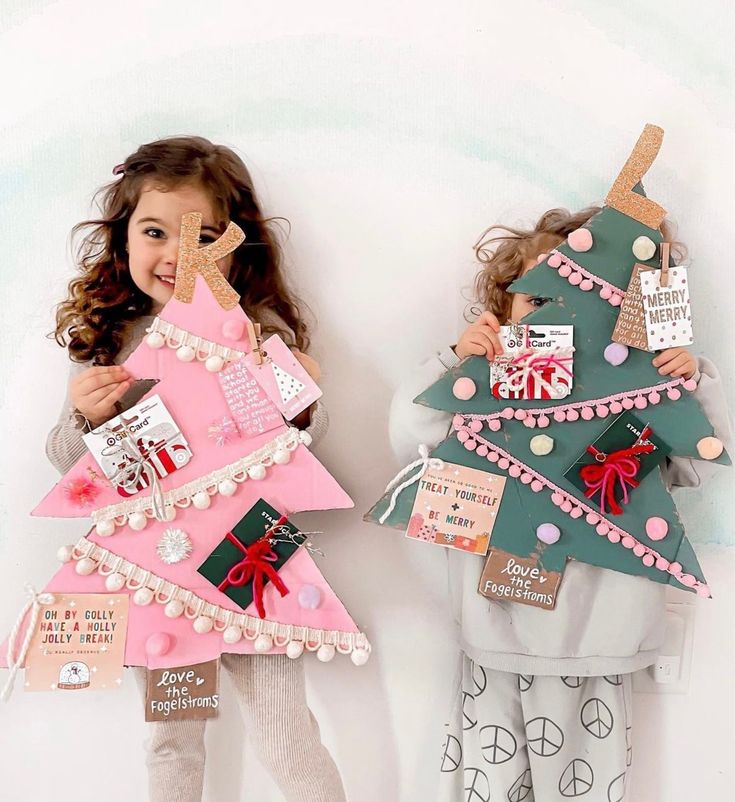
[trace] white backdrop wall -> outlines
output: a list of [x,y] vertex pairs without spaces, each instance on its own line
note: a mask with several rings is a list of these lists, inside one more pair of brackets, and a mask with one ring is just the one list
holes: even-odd
[[[285,252],[296,285],[316,314],[315,355],[321,360],[332,427],[317,453],[355,498],[356,510],[303,516],[324,531],[324,571],[374,645],[374,659],[360,670],[343,660],[307,666],[312,704],[354,802],[431,800],[455,651],[446,605],[441,555],[405,547],[399,535],[359,521],[396,468],[386,440],[388,400],[404,372],[424,355],[454,341],[462,326],[460,289],[473,278],[472,242],[490,223],[530,221],[551,205],[574,207],[601,200],[646,121],[667,130],[662,152],[646,179],[647,192],[669,209],[691,254],[697,348],[719,362],[731,397],[733,388],[731,237],[733,169],[732,8],[729,2],[541,2],[371,2],[367,7],[341,2],[131,2],[120,4],[3,0],[1,25],[0,229],[2,286],[0,464],[0,632],[10,630],[27,582],[41,586],[56,568],[55,549],[80,535],[76,523],[29,518],[27,513],[57,478],[42,454],[44,439],[62,404],[67,369],[64,352],[44,337],[73,268],[67,232],[88,213],[91,191],[110,178],[111,168],[142,142],[177,133],[198,133],[235,147],[249,164],[266,211],[288,218],[293,228]],[[733,798],[733,768],[733,523],[732,477],[724,473],[703,492],[681,493],[680,506],[715,592],[715,600],[699,606],[690,693],[685,696],[636,696],[634,801],[649,802]],[[118,801],[144,796],[142,705],[130,681],[119,692],[72,699],[21,691],[0,712],[0,756],[5,800]],[[234,708],[225,705],[219,720],[209,727],[206,801],[280,798],[243,743],[245,735]]]

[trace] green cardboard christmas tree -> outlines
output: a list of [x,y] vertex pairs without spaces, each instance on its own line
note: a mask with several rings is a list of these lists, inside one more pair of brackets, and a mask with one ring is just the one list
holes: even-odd
[[[474,526],[471,516],[457,518],[467,506],[455,505],[460,512],[440,517],[436,506],[415,504],[418,492],[456,493],[469,467],[506,480],[487,511],[492,520],[477,524],[489,533],[489,551],[479,590],[491,598],[507,598],[551,609],[567,561],[571,559],[689,589],[707,598],[710,591],[657,465],[665,458],[676,456],[730,463],[693,393],[696,381],[661,376],[651,363],[655,349],[687,343],[691,327],[685,269],[671,264],[659,229],[666,211],[646,197],[640,182],[659,150],[664,132],[648,125],[608,195],[605,207],[509,289],[550,300],[511,331],[528,343],[551,331],[573,326],[573,349],[520,349],[520,356],[511,360],[506,381],[497,382],[486,357],[468,357],[415,399],[415,403],[455,413],[446,439],[429,455],[426,451],[395,480],[365,519],[404,529],[412,536],[457,547],[454,534],[436,539],[446,520]],[[646,273],[654,284],[654,292],[640,287]],[[438,525],[429,527],[423,506]]]

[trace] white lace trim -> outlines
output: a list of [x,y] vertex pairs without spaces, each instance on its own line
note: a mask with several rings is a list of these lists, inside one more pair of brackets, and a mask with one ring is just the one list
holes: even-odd
[[125,586],[132,591],[147,588],[153,592],[153,601],[164,606],[172,601],[180,601],[184,604],[183,615],[192,622],[203,616],[212,619],[214,631],[223,632],[230,627],[240,627],[243,638],[254,641],[260,634],[271,637],[275,646],[282,647],[291,642],[300,642],[307,651],[315,652],[322,646],[333,646],[335,651],[345,655],[357,650],[371,651],[371,645],[364,633],[319,629],[282,623],[237,612],[206,601],[189,590],[175,584],[101,547],[82,537],[73,548],[72,559],[77,560],[88,558],[96,564],[95,569],[103,576],[118,574],[125,576]]
[[158,333],[162,335],[166,346],[175,350],[183,346],[189,346],[194,349],[197,360],[203,362],[212,356],[218,356],[226,362],[238,360],[245,356],[246,352],[236,350],[193,334],[156,316],[146,331],[147,334]]
[[[301,444],[307,445],[311,438],[308,434],[290,426],[288,431],[278,435],[259,449],[232,463],[183,485],[163,493],[163,506],[185,508],[192,504],[193,496],[200,492],[205,492],[212,497],[219,492],[218,486],[221,481],[229,479],[238,484],[248,480],[248,470],[258,466],[266,468],[274,465],[274,455],[279,451],[292,452]],[[132,513],[142,513],[148,518],[154,518],[152,499],[147,495],[100,508],[92,512],[91,518],[94,523],[109,522],[121,527],[126,524],[128,516]]]

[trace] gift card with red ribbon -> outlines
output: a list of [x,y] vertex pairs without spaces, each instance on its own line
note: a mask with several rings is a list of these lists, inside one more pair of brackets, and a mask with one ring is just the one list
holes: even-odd
[[160,397],[153,395],[83,436],[84,442],[106,476],[116,487],[120,495],[129,497],[154,484],[188,463],[192,456],[190,447]]
[[283,597],[289,591],[278,575],[278,571],[302,544],[304,539],[299,530],[280,513],[260,498],[256,503],[225,537],[197,570],[201,574],[244,610],[255,600],[260,618],[266,617],[262,599],[262,590],[268,582],[273,582]]
[[585,451],[565,473],[565,477],[589,499],[598,505],[604,514],[622,514],[622,504],[627,503],[630,494],[640,483],[670,452],[670,447],[654,433],[648,425],[629,412],[624,412],[613,421],[594,443],[590,444]]
[[573,325],[538,325],[514,324],[500,327],[499,337],[503,345],[504,354],[490,363],[490,387],[493,397],[510,400],[537,399],[563,399],[571,393],[573,384]]

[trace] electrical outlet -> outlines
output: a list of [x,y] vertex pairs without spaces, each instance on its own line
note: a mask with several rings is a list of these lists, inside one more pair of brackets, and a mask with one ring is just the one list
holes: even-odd
[[664,640],[656,660],[651,666],[633,674],[633,690],[637,693],[686,694],[689,688],[694,632],[694,624],[696,612],[696,605],[691,603],[667,602],[666,629]]

